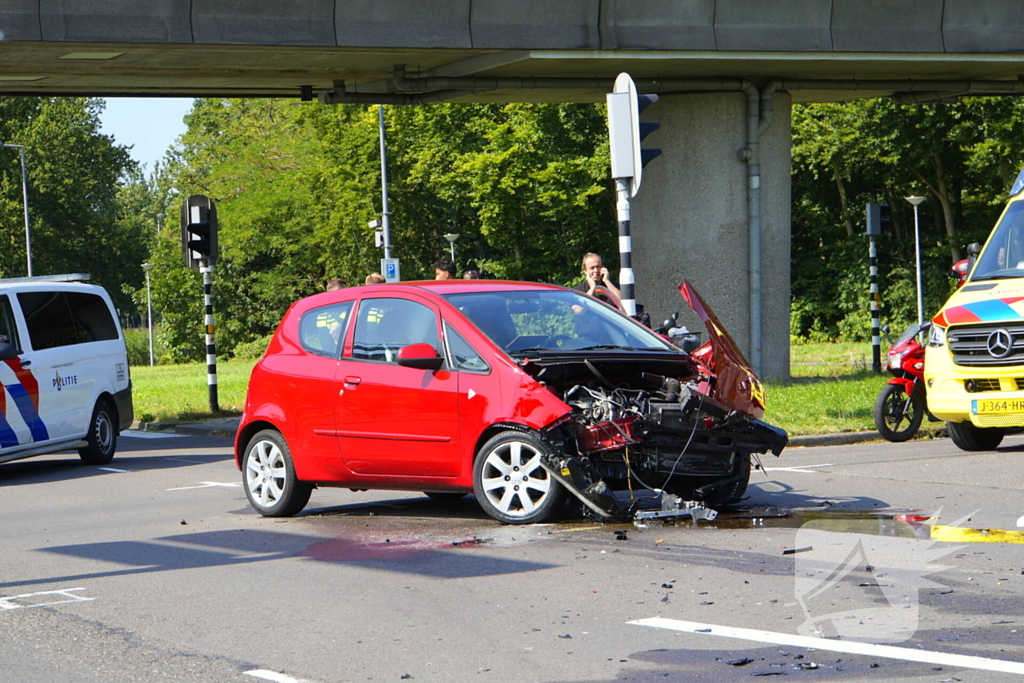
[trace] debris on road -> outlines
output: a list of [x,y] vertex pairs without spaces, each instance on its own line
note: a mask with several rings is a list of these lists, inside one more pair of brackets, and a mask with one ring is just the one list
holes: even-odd
[[476,546],[494,542],[494,538],[477,538],[475,537],[471,539],[460,541],[454,541],[450,544],[455,547]]
[[807,552],[813,550],[813,546],[809,546],[801,548],[788,548],[783,550],[782,553],[784,555],[789,555],[803,552]]

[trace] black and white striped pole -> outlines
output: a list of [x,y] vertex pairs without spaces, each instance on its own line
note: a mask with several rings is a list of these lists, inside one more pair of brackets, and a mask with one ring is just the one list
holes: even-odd
[[654,148],[642,149],[640,143],[647,135],[660,127],[658,122],[640,122],[639,115],[646,107],[658,100],[658,95],[639,95],[629,74],[621,73],[616,79],[612,93],[607,94],[608,118],[612,177],[615,181],[620,259],[619,283],[624,311],[631,316],[636,316],[635,281],[631,253],[630,199],[635,196],[641,183],[642,169],[651,160],[660,155],[661,150]]
[[202,263],[201,270],[203,277],[205,317],[205,346],[209,403],[211,412],[215,413],[219,411],[217,383],[217,369],[215,339],[215,327],[213,311],[212,284],[213,265],[204,259]]
[[616,202],[620,259],[619,283],[624,311],[631,316],[636,316],[635,287],[635,276],[632,268],[630,222],[630,183],[628,178],[615,178],[616,192]]
[[192,195],[186,199],[182,206],[182,248],[185,265],[201,273],[203,278],[204,296],[205,353],[207,369],[207,378],[210,410],[215,413],[219,411],[217,388],[216,352],[215,347],[215,326],[213,313],[212,282],[215,261],[218,253],[216,208],[212,200],[202,195]]
[[869,241],[870,305],[871,319],[872,351],[872,370],[877,373],[882,373],[881,358],[880,313],[880,300],[878,278],[877,249],[877,236],[881,233],[882,217],[882,205],[870,202],[867,206],[866,224]]

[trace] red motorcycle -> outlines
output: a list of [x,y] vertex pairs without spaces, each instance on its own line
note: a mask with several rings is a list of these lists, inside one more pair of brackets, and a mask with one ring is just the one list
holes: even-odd
[[876,399],[874,414],[875,425],[882,437],[891,442],[902,442],[910,439],[916,434],[926,413],[926,390],[923,374],[925,349],[918,339],[928,333],[931,323],[927,321],[921,324],[915,323],[908,327],[896,342],[891,341],[888,325],[881,327],[891,345],[888,355],[887,370],[895,376],[888,381]]

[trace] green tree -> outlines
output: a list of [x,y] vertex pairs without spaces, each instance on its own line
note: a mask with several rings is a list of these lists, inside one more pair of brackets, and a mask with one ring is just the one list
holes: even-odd
[[[91,272],[93,282],[107,287],[117,306],[127,312],[132,306],[130,296],[123,292],[124,286],[137,287],[143,278],[139,266],[147,252],[147,244],[141,237],[141,225],[121,209],[120,196],[123,179],[136,168],[126,149],[99,132],[99,115],[103,107],[103,100],[79,98],[0,98],[0,139],[7,143],[25,145],[27,162],[33,269],[36,275],[75,272]],[[5,149],[0,157],[0,266],[1,277],[24,276],[26,267],[20,160],[16,149]]]

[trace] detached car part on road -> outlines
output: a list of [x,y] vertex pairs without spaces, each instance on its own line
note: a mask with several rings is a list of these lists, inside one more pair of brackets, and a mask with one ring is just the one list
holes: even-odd
[[505,523],[533,523],[552,518],[571,493],[599,518],[630,519],[639,512],[641,491],[655,492],[661,508],[695,514],[693,501],[714,507],[738,502],[747,488],[753,454],[781,452],[788,440],[784,431],[760,421],[764,408],[763,388],[719,322],[687,282],[679,290],[706,324],[711,341],[689,354],[609,306],[579,292],[542,284],[475,280],[418,282],[345,289],[301,299],[286,313],[265,354],[253,370],[234,450],[247,496],[256,510],[266,516],[287,516],[301,512],[315,486],[423,491],[435,498],[456,498],[473,492],[486,513]]

